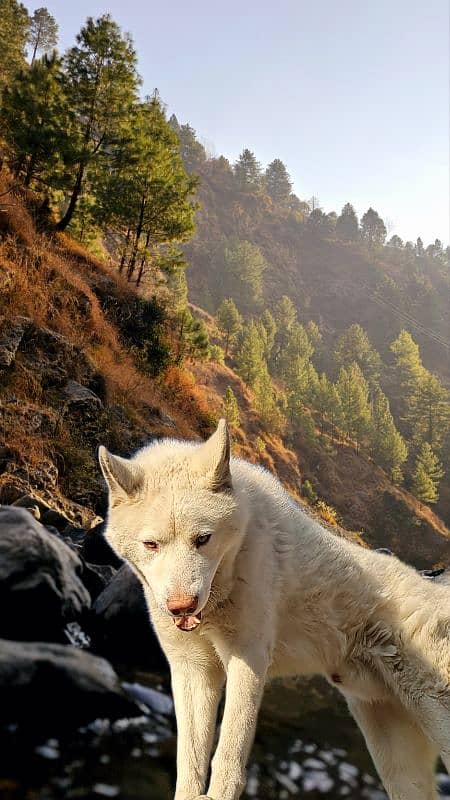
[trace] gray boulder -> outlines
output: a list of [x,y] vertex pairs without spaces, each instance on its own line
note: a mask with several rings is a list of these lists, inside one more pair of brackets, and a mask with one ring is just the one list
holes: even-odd
[[0,506],[0,606],[2,610],[0,617],[0,637],[27,640],[64,641],[63,629],[65,624],[82,616],[90,605],[90,596],[81,579],[83,566],[78,556],[61,540],[47,531],[26,509],[8,506]]
[[167,670],[167,663],[152,627],[142,587],[140,582],[128,564],[124,564],[96,600],[94,604],[90,631],[92,635],[95,649],[116,663],[124,665],[133,665],[152,670]]
[[46,730],[54,730],[58,727],[73,727],[88,723],[97,718],[113,719],[142,716],[142,706],[125,694],[111,665],[103,659],[71,646],[43,643],[29,643],[0,640],[0,703],[2,722],[27,724],[27,730],[32,733],[34,725],[40,736]]

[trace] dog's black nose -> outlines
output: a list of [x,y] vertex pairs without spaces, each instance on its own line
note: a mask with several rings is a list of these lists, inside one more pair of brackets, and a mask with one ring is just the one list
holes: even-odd
[[183,593],[179,593],[173,595],[168,598],[167,603],[168,610],[175,616],[187,616],[195,613],[198,605],[198,596],[187,595]]

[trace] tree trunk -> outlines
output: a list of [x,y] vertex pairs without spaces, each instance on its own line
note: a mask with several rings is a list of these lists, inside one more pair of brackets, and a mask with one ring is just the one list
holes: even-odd
[[72,220],[76,207],[81,191],[85,168],[85,162],[81,162],[79,166],[75,184],[72,193],[68,207],[66,212],[56,227],[57,230],[64,231]]
[[24,181],[24,185],[27,189],[30,186],[33,176],[35,165],[36,167],[37,156],[36,152],[33,152],[27,167]]
[[[141,282],[143,276],[146,263],[146,252],[142,257],[136,285],[139,286]],[[147,250],[149,244],[150,238],[150,233],[147,233],[145,245],[145,250]]]
[[130,282],[135,268],[139,243],[142,234],[145,209],[146,203],[146,199],[145,195],[142,197],[141,204],[138,223],[136,229],[135,235],[135,239],[131,256],[127,272],[127,278]]
[[125,264],[131,232],[131,228],[129,227],[126,235],[123,253],[121,259],[119,267],[119,273],[121,274],[123,271]]

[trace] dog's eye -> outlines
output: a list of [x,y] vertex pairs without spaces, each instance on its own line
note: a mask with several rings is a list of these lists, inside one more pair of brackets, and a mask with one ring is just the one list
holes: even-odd
[[145,541],[143,544],[146,549],[154,552],[158,550],[159,549],[159,545],[157,542],[153,541]]
[[211,534],[201,534],[196,538],[195,543],[197,547],[201,547],[201,546],[206,544],[210,539],[211,538]]

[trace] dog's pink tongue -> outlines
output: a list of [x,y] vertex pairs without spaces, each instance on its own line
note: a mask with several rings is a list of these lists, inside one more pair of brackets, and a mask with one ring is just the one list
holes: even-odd
[[174,623],[180,630],[187,631],[191,631],[195,629],[200,624],[201,620],[200,616],[186,616],[184,617],[179,617],[174,619]]

